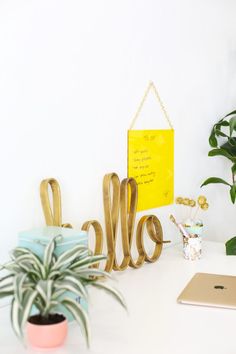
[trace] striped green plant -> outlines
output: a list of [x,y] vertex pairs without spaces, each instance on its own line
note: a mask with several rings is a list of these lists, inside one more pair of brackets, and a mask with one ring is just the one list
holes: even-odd
[[111,295],[126,309],[126,305],[124,299],[120,292],[110,285],[105,283],[103,278],[111,278],[110,274],[102,270],[90,267],[107,258],[102,255],[94,255],[85,245],[76,245],[76,246],[57,257],[55,253],[56,241],[56,236],[45,248],[44,255],[42,260],[35,254],[27,248],[15,248],[11,253],[11,261],[2,266],[1,270],[8,273],[0,279],[0,299],[9,296],[12,298],[11,305],[11,321],[13,329],[18,337],[23,338],[23,329],[32,311],[33,306],[37,307],[38,312],[42,317],[47,318],[50,314],[54,314],[59,305],[68,310],[79,324],[84,335],[88,346],[90,342],[90,328],[88,314],[78,302],[67,296],[68,291],[79,297],[88,301],[88,292],[87,287],[92,286],[104,290]]

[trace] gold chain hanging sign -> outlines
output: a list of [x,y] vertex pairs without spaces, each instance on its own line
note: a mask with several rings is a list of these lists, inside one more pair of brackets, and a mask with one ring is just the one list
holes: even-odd
[[[128,133],[128,177],[133,177],[136,181],[138,185],[138,202],[137,211],[149,209],[173,203],[174,195],[174,130],[158,92],[153,82],[150,82],[147,88],[143,98],[134,117]],[[168,123],[170,129],[148,130],[133,130],[134,125],[140,114],[146,100],[152,90],[160,106],[164,116]]]

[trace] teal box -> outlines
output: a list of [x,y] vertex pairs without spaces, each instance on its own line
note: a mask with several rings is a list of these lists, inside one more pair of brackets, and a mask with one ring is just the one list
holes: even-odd
[[[59,236],[56,242],[55,254],[58,256],[62,253],[72,248],[76,245],[80,244],[84,245],[88,247],[88,236],[86,231],[82,231],[69,228],[58,227],[54,226],[48,226],[46,227],[40,228],[24,231],[19,233],[19,239],[18,246],[30,249],[34,253],[42,259],[45,248],[52,238]],[[88,308],[87,302],[80,298],[73,295],[69,293],[65,295],[72,297],[77,301],[79,301],[87,312]],[[58,312],[62,313],[66,316],[69,321],[72,321],[73,319],[70,313],[68,313],[66,309],[58,307]]]

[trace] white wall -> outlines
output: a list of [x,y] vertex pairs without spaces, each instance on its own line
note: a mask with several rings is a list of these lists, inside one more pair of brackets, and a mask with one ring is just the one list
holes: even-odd
[[[225,0],[132,0],[93,0],[88,1],[68,0],[44,0],[38,1],[0,0],[0,118],[1,126],[0,155],[1,173],[0,177],[1,243],[0,259],[7,258],[6,252],[16,243],[18,231],[44,224],[40,203],[38,189],[41,179],[53,176],[59,180],[62,189],[64,221],[80,227],[84,221],[95,218],[103,221],[102,194],[102,178],[105,173],[116,171],[122,179],[126,175],[126,132],[149,79],[155,82],[165,103],[176,131],[175,184],[176,195],[196,196],[200,194],[199,186],[205,178],[212,175],[229,178],[229,165],[222,159],[208,158],[208,137],[211,126],[226,113],[235,108],[236,82],[235,1]],[[204,190],[211,204],[209,212],[203,216],[206,226],[206,238],[214,240],[225,240],[236,234],[235,207],[230,203],[226,188],[210,186]],[[151,97],[139,125],[145,128],[161,128],[164,121]],[[172,210],[171,206],[150,211],[156,213],[162,221],[166,237],[174,241],[180,240],[178,234],[167,218]],[[180,217],[180,210],[175,214]]]

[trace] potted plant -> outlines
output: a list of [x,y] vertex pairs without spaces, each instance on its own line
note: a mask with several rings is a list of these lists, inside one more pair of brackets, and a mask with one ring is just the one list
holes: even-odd
[[[235,134],[236,128],[236,109],[228,114],[215,124],[212,129],[209,139],[209,144],[213,149],[209,151],[208,156],[222,156],[228,160],[231,164],[231,181],[228,182],[221,178],[215,177],[211,177],[206,180],[202,183],[201,187],[210,184],[222,184],[226,185],[229,189],[230,197],[233,204],[235,203],[236,199],[236,138]],[[226,242],[226,254],[236,254],[236,237],[235,237]]]
[[[36,347],[50,348],[59,346],[64,342],[67,332],[67,320],[60,312],[60,308],[64,308],[72,314],[74,318],[79,324],[84,335],[88,346],[90,342],[90,329],[87,311],[82,307],[80,303],[67,294],[73,294],[78,297],[88,300],[88,294],[87,289],[89,285],[104,290],[113,296],[126,309],[125,301],[119,291],[104,282],[104,278],[111,277],[107,272],[90,267],[107,258],[102,255],[93,255],[91,251],[84,245],[78,245],[58,256],[55,255],[56,237],[51,240],[45,249],[43,259],[41,259],[35,254],[27,248],[15,248],[11,253],[12,260],[6,264],[2,266],[2,270],[7,270],[8,274],[4,276],[0,279],[0,298],[8,296],[12,296],[11,309],[11,320],[12,326],[17,336],[22,338],[25,325],[26,325],[26,335],[31,346]],[[37,313],[32,315],[32,308],[37,309]]]

